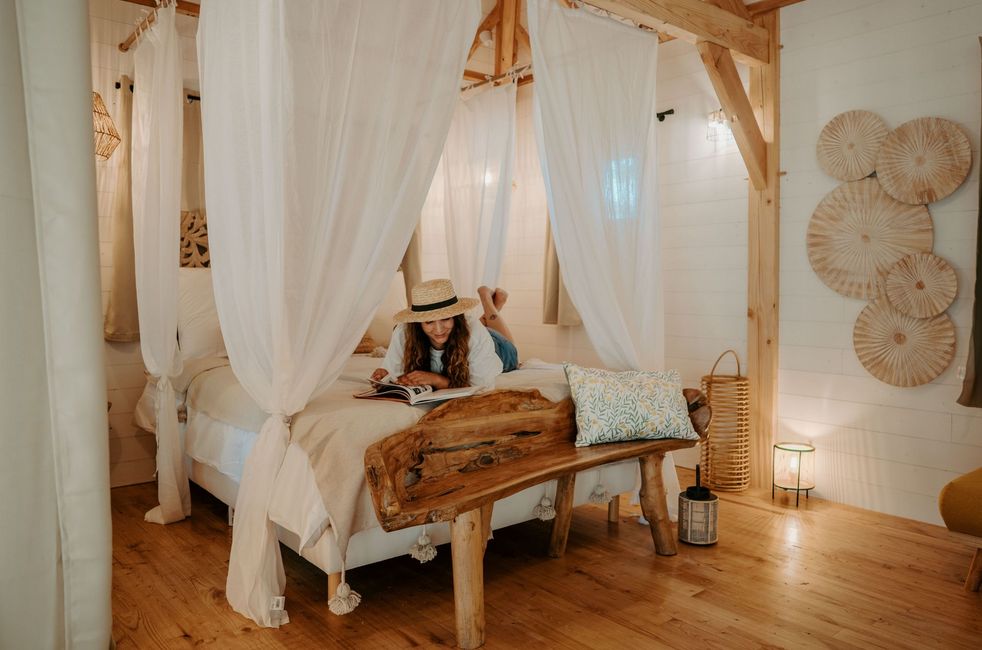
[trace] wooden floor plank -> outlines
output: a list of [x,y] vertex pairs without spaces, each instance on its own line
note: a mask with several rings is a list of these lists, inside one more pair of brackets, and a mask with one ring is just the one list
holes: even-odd
[[[575,650],[606,647],[739,648],[977,648],[982,634],[982,595],[961,590],[973,551],[942,528],[810,498],[797,507],[781,494],[773,503],[767,490],[721,495],[719,544],[707,548],[680,544],[677,557],[656,556],[647,526],[637,524],[638,507],[623,506],[617,523],[608,523],[606,507],[586,506],[575,509],[564,558],[548,559],[549,522],[532,521],[495,532],[484,558],[488,648],[545,647]],[[143,522],[143,513],[155,503],[155,488],[148,484],[113,489],[113,595],[114,637],[118,648],[187,648],[203,645],[223,648],[378,648],[453,647],[454,639],[453,595],[449,546],[440,546],[437,558],[423,566],[407,556],[349,571],[349,581],[365,600],[351,615],[336,618],[327,612],[325,575],[284,548],[290,623],[277,630],[261,629],[228,608],[224,590],[231,536],[224,505],[194,488],[194,514],[189,520],[164,527]],[[679,470],[684,485],[692,474]]]

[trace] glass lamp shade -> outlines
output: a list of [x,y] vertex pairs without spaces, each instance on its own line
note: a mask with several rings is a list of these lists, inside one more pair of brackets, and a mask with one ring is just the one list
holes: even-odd
[[108,160],[120,142],[120,137],[101,97],[97,92],[92,92],[94,135],[94,144],[95,154],[98,159],[103,161]]
[[782,442],[774,445],[773,471],[773,486],[787,490],[810,490],[815,488],[814,455],[815,449],[811,444],[794,442]]

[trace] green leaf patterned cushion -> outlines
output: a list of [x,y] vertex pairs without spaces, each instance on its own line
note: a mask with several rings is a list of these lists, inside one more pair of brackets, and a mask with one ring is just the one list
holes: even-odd
[[699,440],[689,418],[687,404],[682,392],[678,370],[648,372],[642,371],[615,372],[606,370],[580,367],[567,362],[564,366],[576,412],[577,435],[575,445],[579,447],[612,442],[648,439],[672,438]]

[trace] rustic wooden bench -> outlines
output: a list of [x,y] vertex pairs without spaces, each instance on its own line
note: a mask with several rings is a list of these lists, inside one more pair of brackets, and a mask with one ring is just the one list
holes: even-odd
[[[494,502],[542,482],[557,479],[554,520],[547,553],[555,558],[564,555],[572,513],[573,491],[576,472],[637,457],[642,475],[641,503],[658,555],[674,555],[678,550],[669,519],[662,475],[664,453],[696,445],[696,441],[671,439],[606,444],[580,448],[574,446],[576,430],[573,401],[550,402],[537,391],[504,390],[445,403],[424,416],[415,426],[386,438],[366,450],[365,469],[377,516],[384,530],[391,531],[425,523],[450,521],[457,643],[460,648],[477,648],[484,644],[483,560]],[[684,390],[694,428],[704,439],[710,418],[710,409],[699,390]]]

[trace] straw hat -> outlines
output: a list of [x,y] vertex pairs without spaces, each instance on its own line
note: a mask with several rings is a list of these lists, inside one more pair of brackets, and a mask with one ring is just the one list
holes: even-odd
[[397,323],[418,322],[425,322],[446,319],[463,313],[479,305],[479,300],[472,298],[458,298],[450,279],[435,279],[417,284],[412,289],[412,306],[395,314],[394,319]]

